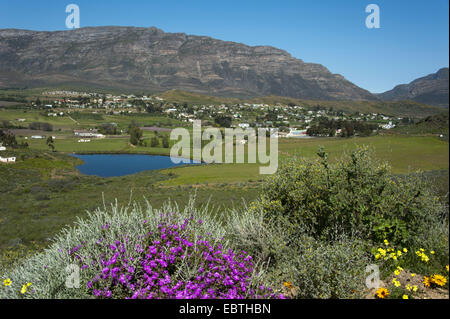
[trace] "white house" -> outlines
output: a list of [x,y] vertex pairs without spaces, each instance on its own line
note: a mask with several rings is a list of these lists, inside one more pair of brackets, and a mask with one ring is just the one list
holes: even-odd
[[31,136],[31,139],[44,139],[45,137],[46,136],[34,135],[36,136]]
[[291,129],[289,133],[285,136],[288,138],[304,138],[308,137],[306,128],[305,130],[299,130]]
[[250,127],[250,124],[246,123],[240,123],[238,126],[243,129],[246,129]]
[[16,159],[16,157],[12,157],[6,158],[0,157],[0,162],[5,163],[15,163]]
[[0,146],[0,151],[5,151],[6,149],[6,147],[2,146]]
[[392,124],[392,121],[389,121],[389,123],[381,126],[382,128],[387,130],[391,129],[395,127],[395,124]]

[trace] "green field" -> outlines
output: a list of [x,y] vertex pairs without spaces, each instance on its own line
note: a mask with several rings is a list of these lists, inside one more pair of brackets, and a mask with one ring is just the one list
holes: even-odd
[[[148,171],[129,176],[108,178],[81,175],[76,168],[82,161],[67,155],[71,153],[131,153],[169,155],[169,148],[129,145],[128,136],[109,137],[102,139],[91,139],[91,143],[78,143],[78,138],[73,136],[73,129],[95,127],[103,123],[115,122],[121,127],[126,127],[133,121],[146,126],[174,127],[181,124],[175,120],[143,114],[121,115],[102,115],[102,120],[96,120],[91,116],[79,116],[75,122],[67,116],[54,118],[41,115],[38,111],[7,110],[1,109],[0,120],[8,120],[17,125],[25,126],[34,121],[47,122],[53,125],[54,131],[45,134],[56,136],[55,144],[56,152],[51,152],[45,140],[26,139],[29,149],[8,151],[4,153],[18,158],[16,164],[0,164],[0,250],[2,254],[19,247],[46,246],[53,235],[66,225],[73,223],[77,216],[85,216],[87,210],[91,211],[102,205],[103,199],[106,205],[117,200],[121,204],[126,204],[133,200],[143,203],[146,198],[157,208],[169,199],[176,201],[182,205],[195,193],[197,197],[197,205],[212,204],[211,211],[219,209],[226,214],[226,209],[256,199],[265,176],[259,174],[259,164],[218,164],[180,167],[158,171]],[[379,159],[390,162],[394,173],[403,174],[421,170],[432,172],[440,171],[439,176],[448,189],[449,144],[435,135],[384,134],[370,137],[338,138],[279,139],[279,162],[294,156],[309,158],[314,158],[319,147],[323,146],[329,154],[332,161],[360,145],[366,145],[372,148]],[[19,142],[25,141],[24,137],[33,135],[33,131],[17,136]],[[145,131],[143,138],[147,141],[154,136],[153,132]],[[26,122],[17,122],[17,118],[25,118]]]

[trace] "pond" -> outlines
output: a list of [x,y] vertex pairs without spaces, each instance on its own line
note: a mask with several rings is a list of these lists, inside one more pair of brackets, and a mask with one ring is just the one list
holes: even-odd
[[76,166],[81,173],[88,175],[93,175],[103,177],[111,177],[124,176],[138,173],[142,171],[164,169],[184,165],[200,164],[192,161],[188,164],[183,163],[177,164],[173,163],[170,157],[166,156],[146,155],[124,154],[93,154],[85,155],[71,154],[71,156],[78,158],[84,161],[83,165]]

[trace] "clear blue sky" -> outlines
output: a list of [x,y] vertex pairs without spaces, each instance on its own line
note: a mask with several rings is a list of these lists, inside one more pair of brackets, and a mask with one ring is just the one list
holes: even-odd
[[[106,25],[137,26],[144,27],[155,26],[167,32],[182,32],[198,35],[205,35],[224,40],[239,42],[251,45],[271,45],[285,50],[304,61],[324,64],[331,72],[341,74],[354,83],[373,92],[380,92],[390,89],[394,86],[434,72],[449,65],[449,0],[314,0],[271,1],[259,0],[222,1],[210,0],[72,0],[0,0],[0,28],[15,28],[35,30],[65,30],[66,4],[74,3],[79,5],[81,13],[81,27]],[[365,25],[366,16],[365,7],[372,3],[378,4],[381,11],[381,29],[367,29]]]

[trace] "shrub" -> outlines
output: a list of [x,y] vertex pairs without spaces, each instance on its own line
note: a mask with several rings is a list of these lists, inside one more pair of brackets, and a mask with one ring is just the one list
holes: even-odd
[[[279,293],[271,292],[262,281],[258,265],[254,265],[248,254],[236,250],[225,238],[225,229],[218,220],[210,216],[206,208],[198,210],[194,208],[193,200],[182,211],[177,206],[169,203],[160,210],[153,209],[150,205],[144,210],[138,204],[120,209],[117,204],[89,213],[87,219],[78,219],[76,227],[64,229],[56,238],[51,246],[40,253],[24,261],[20,266],[5,274],[0,274],[0,278],[12,280],[9,286],[0,288],[0,298],[46,298],[59,299],[107,297],[115,298],[136,297],[170,298],[205,297],[229,298],[262,297],[279,297]],[[68,276],[75,266],[82,266],[79,272],[80,284],[78,289],[68,288],[65,284]],[[159,286],[150,286],[152,277]]]
[[283,281],[285,285],[284,293],[291,298],[359,298],[364,290],[365,276],[365,268],[368,264],[369,254],[365,253],[367,249],[362,241],[344,236],[337,237],[335,242],[320,241],[306,234],[306,229],[301,236],[290,236],[283,223],[274,221],[270,223],[265,222],[264,212],[258,211],[251,213],[245,208],[240,211],[234,211],[227,225],[228,236],[235,246],[246,251],[254,257],[254,261],[261,264],[263,271],[261,277],[267,285],[275,287],[280,286]]
[[397,178],[390,173],[390,168],[387,164],[377,161],[369,150],[362,147],[333,164],[329,163],[327,154],[321,149],[318,153],[319,159],[315,160],[292,159],[280,167],[277,173],[265,183],[261,197],[251,207],[252,211],[262,210],[267,221],[278,220],[284,224],[287,232],[294,236],[305,230],[317,239],[332,240],[335,235],[340,233],[380,242],[385,239],[398,243],[413,242],[415,236],[426,233],[428,226],[435,223],[443,208],[439,202],[430,192],[420,175]]

